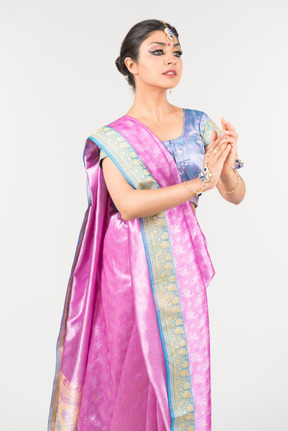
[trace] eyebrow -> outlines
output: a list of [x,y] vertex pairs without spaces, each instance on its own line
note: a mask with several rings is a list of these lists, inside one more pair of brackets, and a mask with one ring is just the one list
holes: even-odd
[[[153,42],[148,45],[149,46],[154,43],[159,45],[166,46],[167,46],[167,44],[162,42]],[[180,43],[176,43],[172,45],[175,47],[176,46],[180,46]]]

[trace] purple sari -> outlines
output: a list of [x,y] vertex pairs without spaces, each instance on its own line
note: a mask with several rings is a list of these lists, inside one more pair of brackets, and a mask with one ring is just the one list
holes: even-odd
[[87,176],[89,206],[84,217],[69,281],[57,347],[57,361],[49,419],[49,431],[195,431],[211,431],[209,327],[206,289],[215,273],[206,246],[206,241],[189,202],[155,215],[125,222],[115,209],[106,187],[102,171],[99,167],[99,148],[103,149],[114,162],[131,186],[137,189],[152,189],[180,183],[181,179],[174,160],[160,140],[142,123],[128,116],[123,116],[112,123],[97,130],[87,139],[84,152],[84,160]]

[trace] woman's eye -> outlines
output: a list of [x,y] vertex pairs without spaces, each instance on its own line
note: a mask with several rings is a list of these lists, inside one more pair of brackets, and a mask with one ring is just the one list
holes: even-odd
[[[164,55],[164,52],[161,48],[160,50],[150,51],[151,54],[156,55]],[[184,53],[181,51],[176,51],[172,53],[175,55],[173,56],[179,57]]]
[[176,51],[175,50],[174,55],[176,55],[176,57],[180,57],[183,53],[182,51]]
[[159,53],[164,54],[163,50],[157,50],[150,52],[155,55],[159,55]]

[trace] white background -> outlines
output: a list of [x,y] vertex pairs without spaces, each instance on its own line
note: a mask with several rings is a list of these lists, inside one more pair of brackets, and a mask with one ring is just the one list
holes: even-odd
[[221,114],[233,124],[239,134],[239,156],[246,164],[240,172],[248,186],[245,199],[238,207],[223,200],[216,189],[202,195],[197,213],[198,219],[207,239],[216,274],[208,289],[211,333],[213,417],[213,431],[284,431],[288,429],[287,402],[287,211],[287,32],[287,1],[248,0],[236,1],[131,1],[20,0],[1,3],[1,173],[1,410],[0,426],[2,431],[19,430],[39,431],[46,429],[56,361],[55,350],[68,279],[84,214],[87,207],[86,178],[82,157],[85,140],[97,128],[125,114],[134,100],[132,92],[114,65],[123,37],[137,21],[152,18],[164,20],[177,28],[182,46],[184,68],[181,82],[168,97],[174,105],[204,111],[220,126]]

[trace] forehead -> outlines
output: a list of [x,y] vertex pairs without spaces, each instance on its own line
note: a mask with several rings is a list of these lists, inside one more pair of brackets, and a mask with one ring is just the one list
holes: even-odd
[[167,37],[163,30],[158,30],[153,32],[152,32],[145,41],[144,40],[142,46],[146,46],[150,45],[155,42],[159,42],[167,44],[167,43],[171,43],[171,46],[179,42],[176,36],[173,37],[173,40],[170,41],[170,39],[168,42]]

